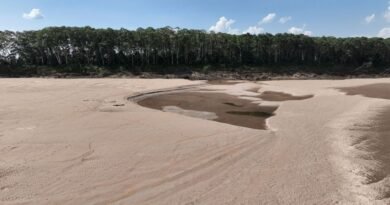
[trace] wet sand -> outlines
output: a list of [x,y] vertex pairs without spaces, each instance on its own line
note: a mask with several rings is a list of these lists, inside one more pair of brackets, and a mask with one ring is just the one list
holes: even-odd
[[218,118],[214,119],[214,121],[239,126],[256,129],[266,129],[266,119],[272,116],[277,107],[278,106],[262,106],[254,103],[248,100],[239,99],[238,97],[222,93],[191,92],[185,92],[183,93],[165,94],[149,97],[138,102],[139,105],[146,107],[160,110],[164,110],[164,107],[171,106],[175,106],[187,110],[200,111],[200,112],[204,111],[216,114]]
[[[211,120],[223,123],[255,129],[267,129],[266,120],[270,117],[274,116],[274,112],[277,110],[278,106],[265,106],[255,102],[245,99],[240,99],[239,96],[230,95],[225,93],[217,93],[215,90],[204,87],[196,92],[179,92],[168,94],[161,93],[150,97],[145,97],[145,99],[138,101],[138,104],[142,106],[154,109],[181,114],[192,117]],[[295,96],[287,93],[270,91],[261,92],[261,87],[258,85],[247,89],[243,87],[243,90],[251,93],[262,93],[258,96],[254,95],[247,97],[254,97],[259,98],[264,101],[275,102],[290,101],[305,100],[314,97],[311,95]],[[217,81],[208,81],[208,85],[223,85],[227,87],[235,87],[233,86],[241,83],[237,81],[228,81],[221,80]],[[213,92],[206,92],[208,91],[215,91]],[[247,95],[240,95],[245,97]]]
[[210,80],[206,82],[211,85],[233,85],[237,84],[241,82],[244,82],[242,81],[236,81],[220,80]]
[[287,101],[300,100],[304,100],[309,99],[313,97],[313,95],[295,96],[287,93],[279,92],[265,91],[267,92],[263,92],[259,97],[264,100],[269,101]]
[[[378,200],[386,199],[390,199],[390,183],[389,185],[390,177],[390,107],[385,107],[383,108],[376,109],[376,115],[367,120],[355,123],[350,129],[357,134],[351,135],[352,137],[350,146],[356,151],[355,157],[359,159],[356,163],[358,163],[361,171],[357,172],[357,175],[361,177],[364,185],[376,191],[373,197]],[[374,98],[390,100],[390,84],[386,84],[372,84],[360,86],[340,88],[340,91],[344,92],[348,95],[361,95],[370,98]]]
[[[360,147],[363,149],[367,149],[368,152],[374,153],[373,158],[377,160],[380,164],[380,168],[379,168],[374,176],[369,179],[368,183],[375,183],[379,181],[383,180],[387,177],[390,177],[390,106],[380,111],[379,115],[374,118],[372,126],[369,131],[372,133],[371,137],[373,138],[371,143],[367,146]],[[369,140],[369,136],[365,136],[368,138],[363,138],[359,141],[357,141],[355,145],[360,145],[364,144],[364,140]],[[389,186],[386,195],[382,196],[386,198],[390,197],[390,188]]]
[[360,86],[350,87],[339,88],[342,92],[346,92],[348,96],[349,95],[362,95],[366,97],[376,98],[389,99],[390,101],[390,84],[388,83],[382,83],[378,84],[372,84]]
[[336,152],[341,155],[343,159],[336,164],[343,168],[343,172],[346,176],[350,184],[349,187],[356,197],[360,199],[358,204],[390,204],[390,116],[390,104],[381,102],[377,105],[355,110],[356,113],[362,117],[353,119],[348,118],[344,119],[349,125],[344,128],[342,132],[338,132],[338,139],[341,145]]

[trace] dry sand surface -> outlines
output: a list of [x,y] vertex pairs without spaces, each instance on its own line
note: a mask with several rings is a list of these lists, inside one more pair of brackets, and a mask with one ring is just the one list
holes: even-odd
[[[390,79],[377,79],[298,81],[274,81],[254,83],[215,83],[211,85],[183,80],[102,79],[0,79],[0,204],[186,204],[190,205],[205,204],[389,204],[390,190],[389,167],[389,118],[390,101],[381,95],[371,96],[367,94],[374,84],[385,92],[390,92]],[[126,98],[149,92],[199,84],[199,89],[228,94],[266,106],[279,106],[274,115],[267,120],[268,130],[251,129],[142,107]],[[356,89],[348,95],[338,88],[359,87],[365,89]],[[283,101],[290,96],[309,96],[303,99]],[[266,98],[276,93],[283,93],[278,100]]]

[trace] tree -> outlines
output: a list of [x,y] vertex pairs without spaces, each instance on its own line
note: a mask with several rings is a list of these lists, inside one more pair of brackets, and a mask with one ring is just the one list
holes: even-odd
[[118,68],[133,71],[143,71],[166,72],[168,67],[188,66],[201,68],[206,65],[212,65],[217,71],[230,67],[268,67],[274,72],[281,71],[276,67],[296,65],[304,67],[310,67],[312,72],[333,72],[331,67],[338,66],[343,67],[339,72],[351,72],[351,67],[358,67],[363,64],[372,63],[375,72],[381,72],[382,68],[390,64],[390,39],[374,38],[363,38],[310,37],[303,35],[281,34],[267,34],[253,35],[249,34],[237,35],[209,32],[202,30],[185,29],[166,27],[157,29],[151,28],[140,28],[134,31],[125,29],[96,29],[89,27],[50,27],[36,31],[14,32],[6,31],[0,32],[0,65],[26,68],[26,70],[41,66],[45,66],[57,71],[86,73],[90,70],[86,68],[91,66],[104,67],[113,71]]

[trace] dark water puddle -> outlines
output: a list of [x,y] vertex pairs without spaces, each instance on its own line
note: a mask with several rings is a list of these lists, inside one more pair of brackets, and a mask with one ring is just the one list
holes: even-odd
[[266,119],[274,115],[274,113],[278,106],[263,106],[255,104],[248,100],[240,99],[238,97],[226,94],[220,93],[194,92],[184,92],[180,93],[175,93],[158,95],[149,97],[138,102],[142,106],[154,109],[161,110],[169,106],[175,106],[186,110],[215,113],[219,118],[213,120],[215,121],[223,123],[255,129],[266,129]]
[[266,101],[284,101],[299,100],[303,100],[308,99],[314,97],[313,95],[295,96],[287,93],[268,91],[264,92],[258,97]]
[[223,104],[232,106],[235,107],[243,107],[243,105],[238,105],[230,102],[226,102]]
[[247,112],[231,111],[226,112],[229,114],[240,115],[250,116],[261,117],[269,117],[273,116],[273,114],[264,112]]
[[339,90],[346,93],[348,95],[363,95],[363,96],[372,98],[389,99],[390,101],[390,83],[381,83],[377,84],[373,84],[361,86],[352,87],[336,88]]
[[235,85],[243,82],[232,81],[222,80],[211,80],[207,82],[208,84],[213,85]]
[[255,87],[257,88],[252,88],[245,91],[247,91],[251,92],[256,93],[260,90],[260,87]]

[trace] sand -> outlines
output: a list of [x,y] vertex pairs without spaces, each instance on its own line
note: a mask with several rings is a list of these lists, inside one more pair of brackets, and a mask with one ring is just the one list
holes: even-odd
[[[315,96],[306,100],[261,102],[261,105],[273,105],[278,106],[274,116],[267,120],[268,130],[252,129],[145,108],[127,100],[129,96],[178,87],[205,83],[182,80],[107,79],[0,79],[0,204],[214,204],[389,204],[389,196],[386,191],[390,181],[383,176],[367,182],[364,172],[377,174],[377,167],[386,166],[385,147],[379,148],[377,153],[367,160],[366,155],[377,148],[370,147],[362,153],[355,141],[366,132],[377,133],[388,132],[379,127],[376,131],[372,125],[381,127],[390,105],[390,100],[359,95],[347,95],[336,88],[390,83],[390,79],[377,79],[302,81],[271,81],[258,84],[248,83],[208,85],[204,88],[244,98],[259,99],[260,94],[267,91],[287,93],[296,96]],[[364,122],[369,122],[367,129],[352,129],[358,125],[365,126]],[[384,141],[384,135],[380,134],[374,140]],[[259,94],[247,91],[258,87]],[[365,168],[373,168],[372,173]]]

